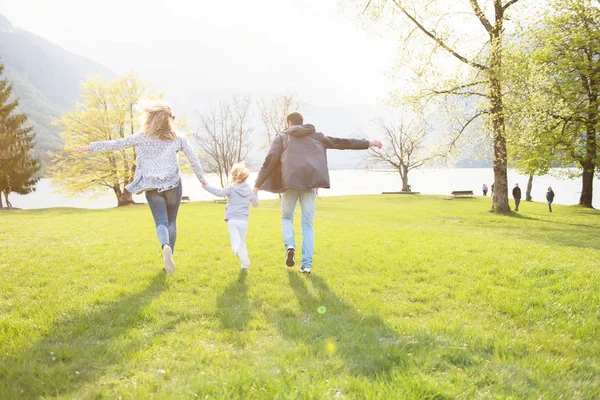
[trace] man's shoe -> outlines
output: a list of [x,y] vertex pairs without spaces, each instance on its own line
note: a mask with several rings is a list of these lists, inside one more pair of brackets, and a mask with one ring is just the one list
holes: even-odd
[[306,266],[302,266],[300,270],[301,273],[305,274],[310,275],[311,269],[311,267]]
[[288,248],[286,254],[286,265],[289,267],[293,267],[295,264],[295,249],[293,248]]

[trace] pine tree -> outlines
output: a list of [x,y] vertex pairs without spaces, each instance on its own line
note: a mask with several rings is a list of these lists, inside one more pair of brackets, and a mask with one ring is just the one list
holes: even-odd
[[[2,193],[6,199],[7,207],[11,207],[8,197],[10,193],[27,194],[33,192],[39,179],[36,175],[40,169],[39,160],[33,155],[34,143],[34,137],[33,128],[24,126],[27,122],[28,118],[26,114],[16,114],[15,110],[19,103],[18,99],[9,102],[12,93],[13,85],[3,78],[0,82],[0,209],[2,205]],[[4,65],[0,63],[0,77],[4,70]]]

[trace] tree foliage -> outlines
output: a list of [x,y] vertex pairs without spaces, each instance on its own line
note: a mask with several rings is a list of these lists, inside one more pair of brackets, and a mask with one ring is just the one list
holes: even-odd
[[139,104],[145,99],[159,97],[148,84],[140,80],[136,74],[130,73],[111,81],[106,81],[100,77],[90,78],[82,87],[82,103],[78,104],[76,111],[65,114],[55,122],[61,127],[65,146],[54,157],[53,178],[67,194],[74,195],[82,193],[99,194],[110,188],[114,192],[119,206],[133,203],[132,195],[123,188],[133,180],[136,157],[134,149],[127,149],[114,152],[90,153],[73,152],[76,148],[89,145],[90,142],[111,140],[123,138],[134,133],[140,129],[140,114],[137,110]]
[[528,201],[532,200],[531,193],[534,177],[547,174],[553,166],[557,166],[560,157],[563,138],[557,122],[545,111],[554,106],[550,103],[557,99],[550,99],[544,92],[548,82],[549,73],[545,65],[536,65],[531,56],[531,52],[520,47],[509,49],[504,60],[506,64],[505,87],[507,122],[506,126],[507,138],[507,147],[511,166],[521,173],[529,177],[525,196]]
[[558,134],[552,135],[554,143],[558,148],[559,161],[566,166],[576,164],[581,168],[582,188],[579,204],[585,207],[592,207],[594,175],[600,161],[600,80],[600,0],[552,0],[550,10],[540,18],[538,23],[532,24],[528,33],[528,41],[525,48],[531,48],[530,57],[537,68],[545,70],[546,84],[539,88],[539,95],[543,96],[542,101],[528,100],[536,107],[532,112],[547,123],[541,124],[546,131],[558,130]]

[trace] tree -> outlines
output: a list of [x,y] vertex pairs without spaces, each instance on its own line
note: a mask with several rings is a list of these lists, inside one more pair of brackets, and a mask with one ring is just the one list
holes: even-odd
[[562,140],[558,123],[545,112],[540,112],[551,107],[550,100],[543,92],[547,86],[549,73],[545,66],[535,64],[532,59],[530,50],[517,47],[508,49],[505,61],[507,65],[505,79],[506,112],[509,116],[506,127],[507,137],[507,146],[512,166],[518,171],[528,177],[526,193],[526,201],[532,201],[531,191],[534,177],[547,174],[557,159],[557,152]]
[[157,97],[148,84],[141,81],[136,74],[130,73],[109,82],[100,77],[90,78],[82,87],[82,103],[78,105],[76,111],[65,114],[56,122],[62,129],[62,136],[65,142],[63,149],[54,157],[54,165],[52,169],[54,180],[59,183],[65,192],[72,195],[88,192],[92,194],[101,193],[107,188],[112,189],[117,199],[118,207],[133,203],[132,194],[125,190],[125,186],[132,182],[135,171],[136,156],[134,149],[127,149],[116,152],[88,153],[79,153],[72,150],[95,141],[102,141],[123,138],[139,130],[139,114],[136,110],[143,98]]
[[[35,176],[40,170],[39,160],[33,155],[34,139],[33,128],[24,126],[28,121],[27,114],[16,114],[14,110],[18,107],[19,99],[10,101],[13,87],[6,78],[0,81],[0,208],[3,208],[2,195],[3,194],[8,208],[12,207],[9,198],[9,193],[16,193],[24,195],[35,191],[39,177]],[[0,77],[4,71],[4,65],[0,63]]]
[[401,121],[397,123],[389,124],[382,120],[378,120],[378,126],[383,138],[383,149],[374,148],[370,148],[367,156],[372,162],[389,164],[396,169],[399,174],[402,181],[402,191],[411,191],[408,178],[409,172],[433,161],[442,155],[428,154],[426,146],[427,133],[424,127],[415,128],[410,125],[406,125]]
[[[450,83],[445,87],[440,86],[438,82],[422,93],[423,95],[468,97],[483,99],[483,107],[477,107],[470,117],[464,120],[458,136],[479,117],[486,117],[491,127],[493,138],[495,188],[493,198],[493,209],[497,211],[510,211],[507,182],[507,156],[505,130],[505,118],[503,96],[503,38],[508,9],[520,0],[487,0],[482,8],[482,0],[466,0],[446,2],[438,2],[426,0],[358,0],[364,12],[370,11],[370,16],[377,20],[400,15],[404,23],[400,24],[403,54],[413,63],[420,60],[420,65],[415,67],[419,78],[439,75],[444,68],[453,67],[448,62],[448,57],[456,62],[459,73],[458,81]],[[484,29],[480,32],[464,32],[464,27],[471,23],[465,19],[472,17]]]
[[599,137],[600,125],[600,0],[553,0],[549,12],[530,30],[531,46],[533,50],[531,56],[535,63],[546,68],[548,84],[541,88],[542,93],[546,96],[545,107],[540,107],[538,113],[552,118],[548,125],[557,125],[561,131],[556,143],[560,146],[561,161],[563,165],[577,164],[581,167],[582,188],[579,204],[585,207],[592,207],[594,177],[600,160]]
[[283,131],[287,128],[287,116],[294,111],[298,112],[302,112],[304,105],[297,97],[295,94],[289,93],[280,93],[267,100],[263,99],[257,103],[261,118],[265,127],[265,133],[267,140],[267,146],[270,146],[275,136]]
[[554,151],[555,146],[551,143],[544,143],[542,138],[536,138],[532,141],[527,140],[522,136],[520,141],[509,143],[509,153],[514,164],[515,169],[528,177],[526,192],[526,201],[532,201],[531,193],[533,185],[533,178],[536,176],[546,175],[549,171],[555,158]]
[[221,102],[204,114],[197,113],[200,119],[200,127],[195,135],[200,148],[204,153],[209,171],[216,173],[219,177],[221,186],[225,187],[232,166],[246,158],[250,149],[250,136],[254,129],[252,125],[252,117],[250,112],[251,96],[234,95],[230,100]]

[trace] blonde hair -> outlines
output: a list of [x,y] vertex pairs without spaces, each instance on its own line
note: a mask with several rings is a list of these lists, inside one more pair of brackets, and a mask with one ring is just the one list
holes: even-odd
[[177,134],[172,125],[173,116],[170,104],[163,100],[144,103],[141,108],[145,115],[144,128],[143,127],[144,134],[157,139],[164,140],[174,140],[177,138]]
[[249,171],[248,170],[243,162],[236,164],[232,166],[231,174],[233,183],[240,183],[245,182],[249,175]]

